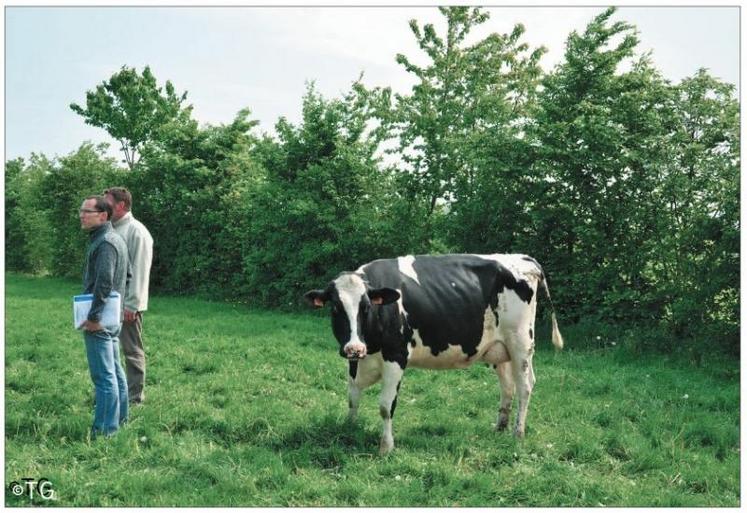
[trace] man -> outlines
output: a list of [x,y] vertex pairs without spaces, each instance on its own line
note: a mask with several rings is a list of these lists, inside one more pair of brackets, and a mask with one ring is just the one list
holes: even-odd
[[149,277],[152,259],[153,238],[145,226],[134,218],[131,212],[132,200],[131,192],[119,186],[105,190],[104,196],[113,209],[112,223],[115,230],[125,241],[128,251],[131,277],[124,300],[124,321],[120,338],[125,357],[127,380],[129,384],[129,396],[131,404],[141,404],[144,399],[144,385],[146,365],[142,334],[142,313],[148,308]]
[[112,291],[124,296],[126,288],[128,263],[127,249],[123,240],[114,230],[110,221],[112,211],[104,196],[90,196],[83,201],[79,211],[80,227],[89,233],[89,241],[84,264],[83,293],[93,294],[92,304],[86,319],[78,328],[83,330],[89,369],[95,391],[95,402],[94,419],[91,434],[93,439],[99,435],[112,436],[128,418],[128,396],[126,379],[119,359],[118,336],[122,325],[102,325],[101,320],[104,307]]

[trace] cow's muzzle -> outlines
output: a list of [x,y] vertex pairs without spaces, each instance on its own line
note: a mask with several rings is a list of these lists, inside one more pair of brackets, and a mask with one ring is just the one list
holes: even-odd
[[356,361],[365,358],[367,354],[367,349],[365,344],[358,342],[352,342],[345,345],[343,349],[343,352],[346,358],[350,361]]

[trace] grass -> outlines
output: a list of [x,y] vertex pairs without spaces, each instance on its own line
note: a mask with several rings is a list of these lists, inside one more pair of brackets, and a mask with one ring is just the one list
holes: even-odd
[[538,381],[530,408],[526,440],[493,431],[500,390],[493,371],[481,365],[462,371],[407,370],[394,422],[395,451],[387,457],[378,457],[379,420],[376,385],[364,394],[357,426],[346,423],[346,367],[337,354],[326,317],[250,310],[242,306],[173,297],[153,297],[144,324],[148,362],[146,404],[133,410],[130,424],[110,440],[88,440],[92,395],[81,335],[72,329],[70,297],[79,291],[76,282],[6,273],[5,414],[6,506],[49,505],[46,499],[13,496],[6,485],[25,477],[49,479],[55,487],[55,506],[739,506],[739,362],[704,361],[696,367],[677,359],[658,356],[631,357],[622,347],[601,344],[597,349],[574,350],[574,340],[594,335],[561,325],[568,347],[560,354],[553,353],[547,333],[539,332],[535,368]]

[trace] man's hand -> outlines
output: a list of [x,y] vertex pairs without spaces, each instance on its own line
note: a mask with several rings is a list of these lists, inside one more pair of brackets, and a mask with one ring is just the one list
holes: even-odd
[[95,332],[103,330],[103,326],[98,322],[94,322],[87,320],[81,324],[78,328],[90,332]]
[[124,321],[129,323],[134,322],[135,322],[137,314],[137,311],[131,311],[125,308],[124,311]]

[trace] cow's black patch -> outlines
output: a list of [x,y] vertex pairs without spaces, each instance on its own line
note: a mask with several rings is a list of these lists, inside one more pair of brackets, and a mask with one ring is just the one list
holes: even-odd
[[356,378],[358,369],[358,361],[349,361],[349,373],[350,377],[354,380]]
[[331,304],[331,308],[332,314],[331,318],[333,335],[334,335],[340,346],[339,352],[341,356],[345,357],[343,350],[344,345],[350,341],[351,333],[351,328],[349,320],[340,300],[339,294],[333,282],[329,285],[327,289]]
[[403,370],[407,367],[408,356],[406,351],[403,352],[400,347],[393,348],[383,347],[382,350],[382,355],[385,361],[392,362],[396,362],[400,367]]
[[535,259],[529,256],[526,256],[526,255],[521,258],[524,260],[533,263],[537,268],[541,270],[541,267],[538,261]]
[[521,300],[529,304],[534,294],[534,292],[529,284],[526,280],[520,279],[517,280],[513,273],[502,265],[497,264],[498,279],[497,282],[497,292],[499,293],[503,292],[505,288],[512,290],[518,295]]
[[534,335],[533,330],[531,327],[529,330],[529,337],[530,339],[534,339]]

